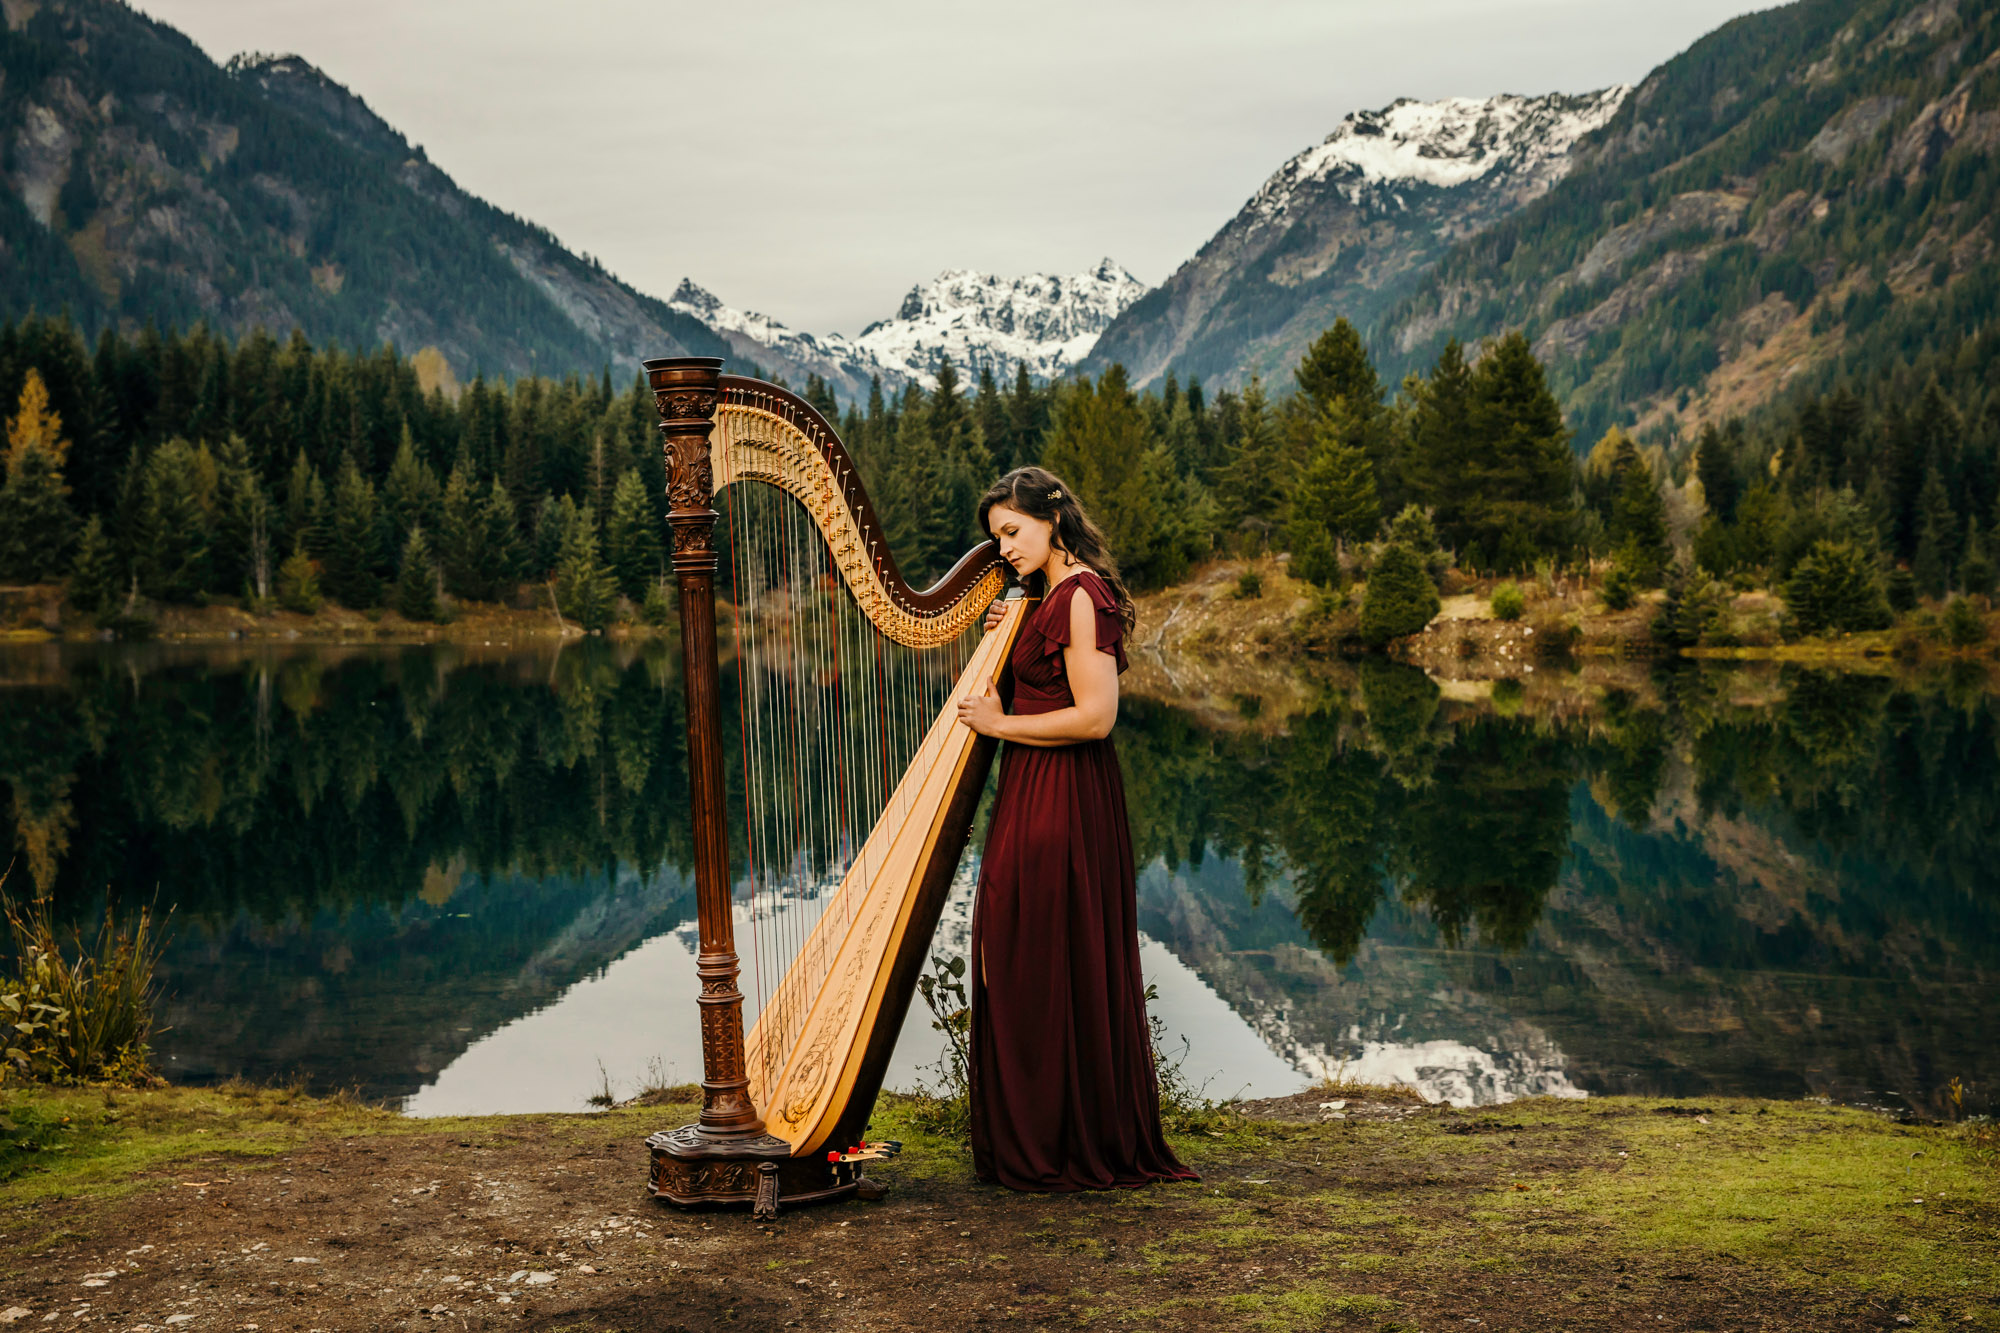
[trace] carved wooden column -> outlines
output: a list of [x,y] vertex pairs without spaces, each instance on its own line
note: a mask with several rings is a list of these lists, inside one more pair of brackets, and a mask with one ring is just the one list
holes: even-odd
[[644,362],[659,413],[668,481],[669,513],[680,615],[699,934],[700,1024],[704,1058],[703,1107],[699,1124],[703,1139],[738,1139],[762,1134],[764,1126],[748,1096],[738,956],[735,950],[721,741],[714,588],[716,565],[710,436],[717,404],[721,358],[673,358]]

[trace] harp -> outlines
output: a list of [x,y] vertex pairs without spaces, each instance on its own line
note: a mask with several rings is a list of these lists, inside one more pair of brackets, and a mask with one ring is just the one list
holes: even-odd
[[[931,588],[914,589],[899,572],[855,464],[829,424],[809,403],[770,383],[720,373],[720,358],[672,358],[644,362],[663,433],[682,649],[698,925],[703,1104],[698,1122],[649,1137],[651,1196],[684,1205],[750,1204],[763,1217],[785,1204],[881,1193],[864,1168],[894,1147],[860,1142],[963,850],[995,746],[957,722],[955,700],[999,681],[1023,608],[1012,602],[998,630],[980,635],[984,610],[1005,588],[1005,569],[990,541],[978,544]],[[727,669],[718,649],[718,580],[726,590]],[[745,987],[756,1013],[745,1033]]]

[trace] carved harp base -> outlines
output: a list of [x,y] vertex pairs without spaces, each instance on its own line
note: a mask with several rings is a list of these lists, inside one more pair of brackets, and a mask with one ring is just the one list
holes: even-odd
[[871,1201],[883,1197],[886,1188],[864,1176],[865,1162],[841,1163],[793,1157],[791,1144],[768,1134],[741,1140],[715,1140],[704,1135],[697,1123],[652,1135],[645,1141],[651,1157],[649,1195],[682,1207],[750,1206],[757,1218],[775,1217],[782,1206],[830,1201],[852,1196]]

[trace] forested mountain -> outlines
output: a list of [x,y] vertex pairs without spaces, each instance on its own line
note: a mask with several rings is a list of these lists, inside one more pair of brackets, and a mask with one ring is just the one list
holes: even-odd
[[1340,316],[1364,328],[1401,299],[1453,242],[1477,233],[1541,195],[1568,170],[1571,146],[1614,114],[1628,90],[1615,88],[1581,96],[1455,98],[1429,103],[1402,100],[1383,110],[1353,113],[1320,144],[1287,161],[1197,255],[1117,319],[1098,341],[1085,364],[1094,371],[1122,362],[1142,387],[1170,372],[1235,385],[1254,373],[1281,376],[1316,335]]
[[182,34],[112,0],[49,0],[6,7],[0,39],[0,133],[8,147],[0,196],[0,313],[67,312],[89,331],[117,322],[176,328],[202,322],[235,339],[260,328],[282,338],[298,327],[313,341],[361,349],[392,341],[407,353],[435,346],[456,376],[591,373],[611,363],[625,373],[644,355],[726,353],[723,341],[700,321],[635,291],[538,228],[464,192],[358,98],[297,57],[241,57],[220,69]]
[[1572,172],[1543,198],[1453,250],[1370,338],[1390,375],[1429,363],[1450,338],[1470,344],[1508,328],[1525,328],[1584,441],[1616,421],[1669,441],[1689,426],[1751,410],[1772,395],[1912,369],[1915,389],[1931,370],[1948,380],[1977,370],[1955,365],[1961,342],[1993,319],[2000,288],[1994,253],[2000,186],[1992,151],[2000,136],[2000,5],[1991,0],[1804,0],[1730,22],[1652,72],[1601,131],[1579,144]]

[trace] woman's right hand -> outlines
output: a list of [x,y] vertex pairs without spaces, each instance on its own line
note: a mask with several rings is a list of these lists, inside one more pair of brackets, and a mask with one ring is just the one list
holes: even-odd
[[984,624],[984,631],[989,632],[998,627],[1005,614],[1005,601],[996,601],[989,606],[985,615]]

